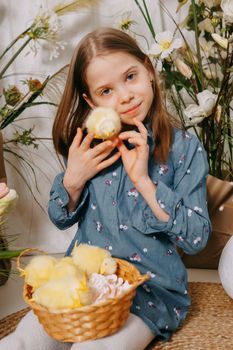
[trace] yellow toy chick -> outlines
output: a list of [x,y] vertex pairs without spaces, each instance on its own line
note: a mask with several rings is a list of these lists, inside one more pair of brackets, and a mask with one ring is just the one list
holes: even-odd
[[73,257],[63,257],[57,261],[52,270],[50,276],[50,280],[59,279],[61,279],[65,277],[70,276],[76,277],[80,280],[84,280],[86,278],[85,273],[84,271],[79,269],[75,264],[72,258]]
[[84,306],[92,303],[92,298],[91,294],[87,285],[86,279],[81,281],[77,277],[73,276],[69,276],[58,279],[50,280],[43,285],[39,288],[33,293],[33,300],[39,304],[49,308],[74,308]]
[[32,258],[28,265],[26,267],[23,273],[24,274],[26,283],[33,287],[33,291],[35,290],[48,281],[50,277],[56,263],[57,263],[57,259],[53,257],[45,255],[39,255],[41,256],[36,256]]
[[113,274],[115,273],[117,266],[116,262],[111,256],[110,252],[102,248],[96,246],[92,246],[87,244],[80,244],[74,248],[71,254],[74,262],[79,268],[83,270],[88,274],[90,274],[94,272],[99,273],[104,275]]
[[111,108],[102,107],[98,107],[91,111],[86,121],[86,127],[88,131],[88,133],[94,133],[94,137],[98,139],[107,139],[111,138],[119,133],[121,129],[121,121],[119,116],[116,111]]

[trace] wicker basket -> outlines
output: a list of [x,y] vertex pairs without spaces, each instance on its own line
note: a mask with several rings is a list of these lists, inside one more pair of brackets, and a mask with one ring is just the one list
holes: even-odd
[[133,286],[129,290],[121,294],[121,296],[107,300],[98,304],[85,306],[73,309],[49,309],[37,303],[32,300],[32,287],[26,283],[24,286],[24,290],[23,294],[25,302],[29,305],[37,316],[40,322],[48,334],[55,339],[64,342],[80,342],[92,339],[100,338],[111,334],[115,332],[124,325],[129,315],[131,305],[136,292],[137,287],[150,277],[147,275],[141,275],[140,273],[133,265],[126,261],[121,259],[115,259],[117,263],[117,269],[116,273],[118,277],[121,277],[129,282]]

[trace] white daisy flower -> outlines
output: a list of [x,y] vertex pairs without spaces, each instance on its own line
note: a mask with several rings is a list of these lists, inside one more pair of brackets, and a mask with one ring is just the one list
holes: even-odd
[[157,33],[155,37],[156,43],[154,43],[151,47],[149,51],[149,55],[157,57],[160,56],[161,60],[169,56],[174,50],[179,48],[183,46],[183,41],[177,37],[175,40],[171,31],[164,31],[164,32]]
[[62,23],[61,25],[61,20],[57,14],[53,10],[49,10],[45,8],[40,7],[39,11],[32,24],[30,32],[27,34],[33,39],[30,43],[31,50],[36,54],[41,40],[47,41],[49,45],[50,55],[50,60],[59,56],[59,51],[64,49],[66,44],[65,42],[59,41],[60,34],[63,30]]

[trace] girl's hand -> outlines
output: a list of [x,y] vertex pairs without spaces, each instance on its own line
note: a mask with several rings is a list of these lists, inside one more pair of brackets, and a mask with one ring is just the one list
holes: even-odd
[[104,141],[93,148],[90,147],[94,136],[93,134],[88,134],[82,141],[83,133],[81,128],[77,128],[77,133],[69,149],[67,167],[66,171],[64,176],[63,183],[66,189],[70,195],[76,192],[80,192],[83,188],[86,182],[97,174],[97,173],[111,165],[120,157],[119,151],[112,156],[106,159],[117,145],[118,141],[117,139]]
[[[119,136],[119,141],[117,146],[121,154],[122,160],[126,171],[132,182],[136,188],[140,186],[149,178],[148,171],[149,147],[147,143],[147,130],[143,124],[143,123],[134,118],[134,123],[138,128],[139,132],[134,131],[130,131],[122,132]],[[123,140],[128,140],[128,142],[134,144],[136,147],[130,150],[124,145]]]

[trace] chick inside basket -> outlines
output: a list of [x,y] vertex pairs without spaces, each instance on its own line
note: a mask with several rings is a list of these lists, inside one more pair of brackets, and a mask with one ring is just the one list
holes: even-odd
[[123,292],[128,291],[132,287],[128,282],[115,274],[117,266],[116,262],[108,251],[102,248],[85,244],[80,244],[74,248],[70,257],[65,257],[58,259],[49,255],[38,255],[33,257],[23,271],[26,284],[31,286],[32,290],[32,300],[41,305],[51,309],[68,308],[76,308],[88,305],[95,305],[110,298],[114,298],[120,296]]

